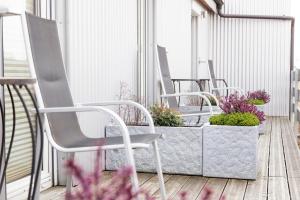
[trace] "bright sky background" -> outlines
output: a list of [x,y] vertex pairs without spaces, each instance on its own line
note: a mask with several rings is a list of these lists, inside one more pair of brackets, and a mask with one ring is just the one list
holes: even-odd
[[300,5],[300,1],[298,0],[292,0],[292,10],[291,8],[292,16],[296,16],[296,23],[295,30],[296,28],[295,39],[295,63],[298,68],[300,68],[300,11],[299,13]]

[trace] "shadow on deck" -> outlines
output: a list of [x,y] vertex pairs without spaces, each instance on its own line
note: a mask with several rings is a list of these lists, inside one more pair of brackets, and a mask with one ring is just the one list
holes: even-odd
[[[189,199],[197,199],[203,194],[205,186],[211,188],[214,192],[212,200],[218,200],[221,195],[225,195],[227,200],[286,200],[290,199],[295,200],[300,200],[300,155],[296,140],[296,135],[291,124],[287,118],[272,117],[267,119],[267,133],[259,137],[258,162],[258,173],[256,181],[209,178],[198,176],[165,175],[165,183],[169,199],[176,199],[181,191],[187,191],[189,195]],[[141,186],[159,199],[159,187],[156,175],[145,173],[140,173],[139,176]],[[55,199],[60,200],[64,199],[64,187],[55,187],[43,192],[40,199],[44,200]],[[104,179],[107,182],[111,176],[109,172],[105,172]]]

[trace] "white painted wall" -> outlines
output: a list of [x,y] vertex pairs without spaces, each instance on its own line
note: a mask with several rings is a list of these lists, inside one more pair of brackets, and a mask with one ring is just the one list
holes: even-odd
[[299,39],[300,31],[300,15],[299,11],[300,3],[298,0],[291,0],[292,2],[292,10],[291,8],[292,15],[296,18],[295,25],[295,36],[296,34],[295,41],[295,64],[297,68],[300,68],[300,37]]
[[[212,39],[212,49],[210,57],[214,60],[215,70],[218,77],[227,79],[231,86],[238,86],[246,90],[251,90],[264,89],[271,94],[272,98],[271,104],[267,106],[267,114],[274,116],[287,116],[289,109],[289,85],[290,27],[290,22],[266,20],[225,19],[220,18],[215,16],[211,21],[213,30]],[[290,15],[290,0],[229,0],[225,2],[224,13],[239,14],[280,15]]]
[[[70,85],[75,102],[85,102],[111,100],[116,100],[119,93],[120,81],[125,81],[134,91],[136,86],[137,40],[137,0],[91,0],[87,1],[81,0],[67,0],[67,49],[68,53],[66,60],[69,73]],[[84,131],[90,137],[99,137],[103,136],[103,126],[108,118],[99,117],[99,115],[89,115],[85,114],[80,116],[80,121]],[[93,162],[89,156],[81,156],[82,162],[89,163]]]
[[208,74],[206,61],[209,59],[210,41],[210,34],[211,34],[210,30],[210,26],[211,14],[210,14],[206,12],[204,13],[206,14],[198,16],[198,55],[197,76],[198,78],[203,79],[208,78]]
[[192,0],[167,0],[161,1],[157,0],[157,44],[167,47],[171,76],[173,78],[191,78],[191,12]]

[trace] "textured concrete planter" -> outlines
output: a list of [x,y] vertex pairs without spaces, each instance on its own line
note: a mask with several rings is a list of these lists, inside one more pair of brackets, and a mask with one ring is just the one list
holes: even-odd
[[[260,134],[264,134],[266,131],[266,121],[263,122],[263,123],[259,125],[259,132]],[[260,111],[264,112],[265,114],[265,105],[256,105],[257,109]]]
[[[202,175],[202,129],[198,127],[156,127],[156,133],[162,134],[162,136],[158,141],[159,149],[161,157],[163,173],[196,175]],[[141,172],[156,172],[152,148],[148,149],[138,149],[134,151],[137,170]],[[106,154],[106,170],[114,170],[124,165],[125,155],[124,150],[108,150]],[[106,137],[119,135],[120,134],[118,126],[106,126]],[[130,134],[138,134],[145,133],[148,127],[137,126],[133,127],[129,127]]]
[[252,127],[226,126],[220,126],[208,125],[203,128],[203,175],[209,177],[229,178],[246,179],[256,179],[257,169],[257,154],[258,132],[258,126]]

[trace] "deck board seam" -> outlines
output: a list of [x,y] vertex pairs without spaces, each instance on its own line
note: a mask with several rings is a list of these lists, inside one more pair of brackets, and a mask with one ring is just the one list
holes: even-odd
[[196,198],[197,199],[199,199],[201,194],[201,193],[206,186],[208,182],[209,178],[206,178],[206,182],[205,183],[198,194]]
[[269,145],[268,152],[269,150],[268,157],[268,172],[267,187],[267,193],[266,200],[270,199],[269,198],[269,192],[270,176],[269,178],[270,170],[270,164],[271,148],[271,135],[273,128],[273,124],[274,118],[272,118],[274,117],[270,118],[270,131],[268,132],[269,136]]
[[243,198],[243,200],[244,200],[246,196],[247,190],[249,183],[249,181],[247,181],[244,193]]
[[282,120],[280,120],[281,128],[281,140],[283,149],[284,161],[286,173],[287,176],[286,179],[288,187],[288,188],[290,199],[292,199],[291,192],[291,190],[289,182],[289,175],[287,167],[286,154],[286,152],[283,139],[283,133],[284,135],[283,130],[282,128],[283,124]]
[[220,200],[222,196],[225,195],[224,193],[229,181],[229,179],[227,179],[226,184],[225,184],[221,193],[219,197]]

